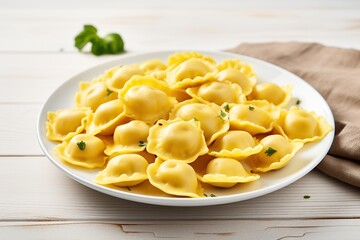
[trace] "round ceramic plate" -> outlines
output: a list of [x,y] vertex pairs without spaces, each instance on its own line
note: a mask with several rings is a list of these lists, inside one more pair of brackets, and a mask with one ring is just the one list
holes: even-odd
[[[205,189],[205,193],[210,197],[198,198],[185,198],[166,196],[153,196],[140,194],[135,190],[125,188],[121,189],[108,188],[93,183],[93,179],[99,170],[86,170],[70,166],[61,161],[54,151],[55,143],[50,141],[46,137],[46,126],[47,112],[73,107],[75,94],[78,90],[78,83],[81,81],[89,81],[101,74],[106,70],[115,66],[120,65],[136,63],[156,58],[166,61],[168,56],[174,53],[174,51],[163,51],[141,54],[125,55],[117,60],[96,66],[85,71],[71,78],[55,90],[47,100],[43,106],[38,119],[37,133],[39,142],[43,150],[50,161],[56,165],[59,169],[72,178],[86,186],[103,193],[124,199],[144,203],[160,205],[177,206],[201,206],[222,204],[246,200],[267,194],[282,188],[301,178],[315,167],[324,157],[330,148],[334,135],[334,131],[331,131],[325,138],[318,142],[308,144],[300,151],[296,155],[287,166],[280,170],[262,174],[260,180],[251,183],[243,184],[238,184],[234,187],[229,189],[223,189],[212,187]],[[221,52],[199,52],[203,54],[211,56],[219,62],[225,59],[234,58],[238,58],[252,65],[257,75],[260,82],[273,82],[282,85],[288,83],[293,83],[293,98],[301,100],[301,107],[305,109],[313,111],[322,116],[334,127],[334,121],[332,113],[327,103],[317,91],[303,80],[291,73],[281,68],[266,62],[246,56]]]

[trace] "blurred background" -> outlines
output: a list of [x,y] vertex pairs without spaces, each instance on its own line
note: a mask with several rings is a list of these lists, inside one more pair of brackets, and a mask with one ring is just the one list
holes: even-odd
[[352,0],[343,1],[333,0],[303,0],[299,1],[277,0],[270,1],[264,0],[253,0],[249,1],[237,0],[187,0],[177,1],[155,0],[150,1],[142,0],[79,0],[75,1],[71,0],[54,1],[36,0],[31,1],[21,0],[4,1],[0,0],[0,7],[0,51],[43,51],[52,52],[56,51],[73,52],[77,50],[73,47],[73,38],[82,28],[83,24],[92,24],[98,28],[100,35],[112,32],[119,32],[125,40],[127,50],[131,52],[171,49],[189,49],[220,50],[233,47],[242,42],[289,41],[297,41],[318,42],[330,45],[351,48],[360,48],[360,1]]

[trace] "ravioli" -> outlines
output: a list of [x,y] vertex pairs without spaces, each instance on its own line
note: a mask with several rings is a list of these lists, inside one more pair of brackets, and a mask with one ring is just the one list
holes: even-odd
[[105,153],[108,155],[123,153],[131,153],[144,151],[146,146],[147,140],[149,133],[149,125],[141,121],[137,120],[134,120],[122,125],[117,126],[114,132],[113,136],[114,144],[110,145],[106,148]]
[[199,176],[200,181],[217,187],[228,188],[232,187],[238,183],[242,183],[251,182],[259,179],[260,176],[258,174],[254,174],[248,173],[240,162],[234,159],[230,158],[215,158],[208,163],[206,168],[206,172],[203,176]]
[[276,106],[282,107],[286,107],[290,101],[291,99],[291,95],[292,85],[290,84],[286,84],[282,86],[281,87],[274,83],[268,82],[264,82],[266,83],[262,83],[255,86],[252,92],[248,97],[248,99],[253,100],[265,100],[275,105]]
[[102,74],[92,80],[92,83],[103,82],[104,82],[111,78],[118,69],[122,67],[123,66],[116,66],[107,70]]
[[259,172],[267,172],[271,170],[274,170],[282,168],[287,165],[297,152],[303,147],[303,143],[299,142],[291,142],[282,136],[277,134],[273,135],[270,135],[262,139],[260,142],[263,146],[262,150],[252,158],[247,159],[246,162],[251,166],[254,171]]
[[172,89],[170,95],[174,97],[175,97],[178,102],[182,102],[187,100],[191,100],[193,98],[188,94],[187,94],[185,90],[181,89]]
[[170,90],[164,82],[160,81],[148,76],[134,76],[131,80],[127,82],[122,90],[119,95],[122,100],[124,104],[125,110],[125,114],[131,118],[153,124],[158,120],[162,118],[168,118],[169,112],[177,102],[175,98],[170,96]]
[[180,118],[186,121],[194,120],[200,122],[200,126],[204,133],[205,139],[207,144],[209,145],[221,134],[225,132],[229,129],[229,122],[226,118],[221,116],[222,113],[226,114],[221,107],[217,105],[212,103],[206,104],[200,103],[195,100],[187,100],[176,105],[172,111],[170,115],[170,119]]
[[139,66],[142,71],[146,73],[145,74],[153,77],[159,80],[164,80],[166,77],[166,72],[167,66],[159,59],[153,59],[146,61],[141,64]]
[[117,99],[117,94],[112,91],[108,89],[104,82],[97,82],[93,83],[85,82],[80,82],[79,85],[80,90],[76,93],[75,98],[75,102],[77,107],[89,107],[94,111],[102,104],[107,102],[110,101]]
[[54,112],[48,112],[47,115],[46,130],[47,128],[47,139],[54,141],[64,141],[71,138],[76,135],[82,133],[85,129],[86,125],[91,121],[92,117],[92,109],[84,107],[80,107],[78,108],[72,108],[63,110],[59,110]]
[[231,129],[241,130],[246,131],[253,135],[257,134],[262,133],[270,132],[273,128],[275,120],[272,114],[265,110],[261,107],[253,105],[245,104],[237,104],[232,106],[229,112],[229,116]]
[[146,148],[148,152],[156,155],[164,160],[172,159],[181,160],[188,163],[195,161],[198,156],[206,154],[208,150],[203,133],[200,127],[200,123],[194,120],[186,121],[180,119],[168,120],[170,121],[160,120],[155,125],[150,128],[147,146]]
[[216,140],[210,147],[209,154],[217,157],[221,157],[234,158],[238,160],[241,160],[249,156],[257,153],[261,151],[263,147],[261,144],[258,144],[256,139],[251,136],[248,132],[244,131],[237,130],[233,130],[224,133],[219,136]]
[[95,135],[97,134],[106,135],[110,135],[114,133],[115,128],[119,125],[129,121],[129,119],[125,116],[123,104],[122,104],[121,100],[117,99],[118,100],[113,100],[109,102],[105,103],[98,107],[94,114],[93,120],[87,129],[87,133]]
[[215,78],[220,81],[228,81],[237,84],[241,87],[242,91],[245,95],[249,95],[252,91],[255,84],[255,83],[250,80],[245,74],[240,71],[236,69],[228,68],[230,69],[225,69],[221,71],[217,74]]
[[67,140],[58,145],[55,149],[61,160],[62,160],[73,165],[91,169],[101,167],[105,165],[107,158],[108,157],[104,154],[105,146],[101,139],[95,136],[87,134],[79,134],[68,140]]
[[136,65],[125,65],[121,67],[113,74],[111,78],[106,81],[106,85],[111,91],[118,92],[124,87],[125,83],[129,80],[134,76],[141,76],[145,75],[144,71],[143,71]]
[[199,53],[195,52],[182,52],[180,53],[175,53],[169,56],[168,59],[168,66],[173,67],[175,67],[189,59],[199,59],[203,60],[212,64],[215,64],[216,62],[213,57],[203,55]]
[[239,59],[227,59],[217,65],[218,70],[221,71],[225,70],[226,69],[234,69],[239,71],[245,75],[250,81],[253,86],[257,83],[257,78],[255,72],[250,64],[244,62]]
[[148,179],[146,171],[148,166],[148,162],[145,158],[138,154],[124,154],[122,155],[118,155],[110,159],[105,169],[99,172],[96,177],[94,181],[98,184],[103,185],[108,185],[110,184],[123,187],[130,186],[134,186],[139,184]]
[[232,83],[225,81],[209,81],[199,86],[187,89],[186,92],[195,99],[201,102],[208,103],[214,103],[220,106],[226,103],[243,103],[246,99],[242,92],[241,87],[237,84]]
[[167,66],[159,59],[153,59],[146,61],[141,64],[140,65],[140,69],[144,71],[147,74],[155,71],[159,71],[166,70]]
[[226,59],[218,63],[211,57],[195,52],[179,52],[169,56],[167,62],[157,59],[150,59],[145,61],[111,68],[87,82],[80,82],[78,91],[75,96],[75,107],[48,113],[46,125],[48,140],[61,142],[54,149],[61,160],[72,165],[89,169],[102,168],[94,179],[95,183],[117,190],[116,186],[127,187],[129,194],[141,194],[165,197],[204,197],[202,185],[220,195],[228,195],[234,192],[238,192],[238,188],[228,191],[220,188],[230,188],[237,185],[258,180],[260,176],[256,174],[280,169],[287,165],[305,143],[318,141],[326,136],[333,128],[325,119],[313,112],[295,107],[287,108],[292,97],[292,84],[279,85],[271,82],[257,83],[258,79],[252,66],[238,59]]
[[147,173],[149,180],[152,185],[166,193],[173,195],[180,196],[185,196],[194,198],[203,197],[203,189],[197,179],[196,174],[193,168],[185,162],[180,160],[176,160],[170,159],[166,161],[162,161],[161,159],[157,159],[154,163],[150,164],[147,169]]
[[216,67],[210,62],[200,58],[191,58],[182,62],[178,65],[174,65],[170,66],[167,70],[167,75],[166,80],[171,89],[184,89],[195,86],[199,85],[207,81],[217,73]]
[[314,113],[296,107],[292,107],[289,111],[283,110],[282,111],[279,119],[276,128],[282,135],[291,140],[303,142],[315,142],[325,137],[332,129],[331,125],[322,117],[318,116]]

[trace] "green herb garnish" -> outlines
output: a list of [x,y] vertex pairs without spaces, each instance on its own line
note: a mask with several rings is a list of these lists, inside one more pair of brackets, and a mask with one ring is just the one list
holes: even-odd
[[253,106],[249,106],[249,110],[252,111],[255,109]]
[[[210,197],[215,197],[217,196],[214,194],[210,194]],[[208,195],[204,193],[203,195],[206,197],[209,197]]]
[[83,151],[83,149],[84,151],[86,147],[86,143],[83,141],[79,141],[81,142],[77,142],[77,145],[79,149]]
[[301,102],[302,101],[298,99],[296,102],[296,105],[299,105]]
[[270,147],[265,151],[265,153],[267,156],[271,156],[278,151]]
[[141,147],[148,145],[147,144],[147,142],[145,141],[139,141],[139,142],[138,146]]
[[195,121],[200,121],[195,117],[192,119]]
[[92,44],[91,50],[92,54],[97,56],[105,54],[115,54],[120,53],[124,51],[124,43],[122,37],[116,33],[112,33],[108,34],[103,38],[99,37],[97,33],[97,29],[91,25],[84,25],[83,31],[78,34],[75,38],[75,47],[81,51],[88,43]]
[[229,104],[226,104],[224,107],[225,112],[226,111],[229,111],[230,109]]
[[310,199],[310,196],[308,195],[304,195],[303,198],[306,199]]
[[114,92],[112,90],[108,89],[107,88],[107,93],[106,97],[108,97]]
[[218,117],[223,120],[225,121],[225,119],[223,119],[227,116],[226,112],[225,112],[222,110],[221,109],[219,116]]

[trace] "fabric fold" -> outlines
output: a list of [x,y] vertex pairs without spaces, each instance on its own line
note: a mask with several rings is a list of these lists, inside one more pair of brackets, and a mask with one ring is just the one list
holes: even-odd
[[318,166],[318,169],[330,176],[352,185],[360,187],[360,50],[331,47],[316,43],[288,42],[271,42],[269,43],[245,43],[227,51],[257,58],[272,63],[285,69],[297,75],[309,83],[325,98],[333,112],[336,124],[334,141],[328,154]]

